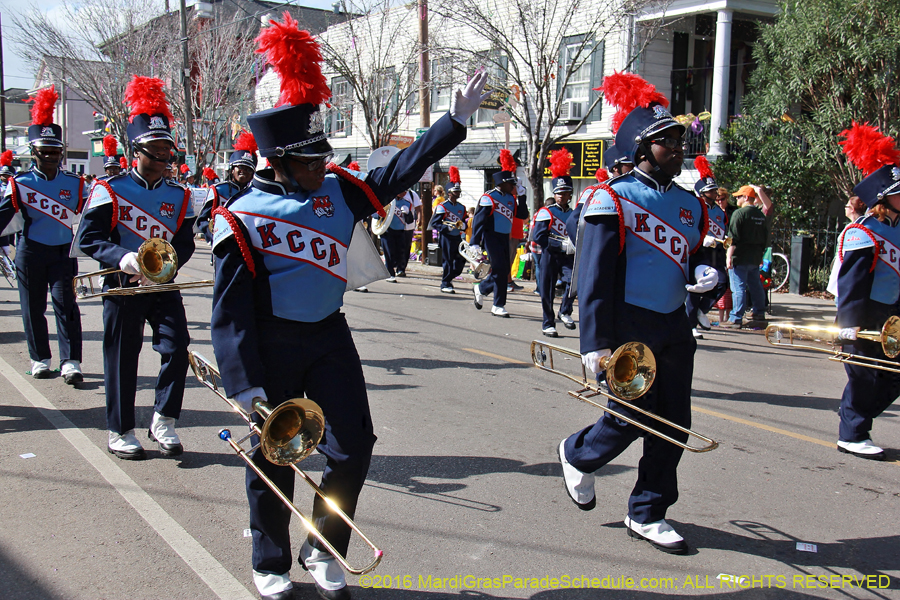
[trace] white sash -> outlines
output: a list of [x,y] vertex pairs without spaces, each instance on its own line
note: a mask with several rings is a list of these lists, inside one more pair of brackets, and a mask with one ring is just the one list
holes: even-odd
[[[117,200],[119,209],[118,224],[124,227],[142,239],[159,238],[169,241],[174,237],[174,232],[167,226],[139,207],[117,194]],[[180,210],[180,205],[174,210]],[[129,217],[123,220],[121,217]]]
[[708,230],[708,234],[717,239],[725,239],[725,231],[716,221],[709,217],[708,221],[709,225]]
[[74,211],[69,207],[55,199],[45,195],[38,191],[28,187],[19,182],[14,183],[19,189],[18,201],[21,206],[26,206],[30,209],[34,209],[58,222],[70,230],[73,228],[73,221]]
[[511,223],[513,222],[513,211],[508,207],[504,204],[494,200],[492,197],[491,199],[496,211],[500,213],[504,217]]
[[445,220],[447,220],[453,223],[454,223],[458,222],[462,220],[453,212],[452,212],[445,209],[443,213],[446,218]]
[[347,282],[347,270],[346,259],[348,247],[335,238],[324,233],[283,220],[234,210],[247,227],[251,243],[258,251],[314,265],[343,281]]
[[562,237],[567,237],[567,232],[565,223],[551,214],[551,222],[550,227],[552,231]]
[[867,230],[876,238],[876,246],[878,250],[878,258],[892,269],[900,277],[900,248],[878,234],[871,230]]
[[635,235],[677,263],[687,278],[688,255],[690,251],[686,237],[677,230],[646,209],[625,198],[620,198],[624,216],[625,226]]

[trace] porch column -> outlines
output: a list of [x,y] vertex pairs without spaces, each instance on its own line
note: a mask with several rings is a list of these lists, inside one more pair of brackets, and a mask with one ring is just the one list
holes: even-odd
[[721,140],[720,129],[728,125],[728,101],[732,23],[733,10],[719,10],[718,15],[716,33],[716,41],[714,61],[710,130],[710,148],[708,153],[711,158],[726,155],[725,143]]

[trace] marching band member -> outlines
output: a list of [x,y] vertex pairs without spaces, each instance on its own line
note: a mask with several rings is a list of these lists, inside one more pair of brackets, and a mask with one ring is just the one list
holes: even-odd
[[[573,188],[573,182],[569,174],[572,162],[572,155],[567,149],[559,149],[550,154],[550,167],[555,203],[548,207],[543,207],[536,213],[532,236],[533,240],[541,249],[540,259],[541,263],[538,287],[540,293],[543,313],[542,331],[545,336],[558,337],[555,322],[553,306],[557,279],[561,277],[567,288],[571,278],[574,255],[567,252],[564,246],[569,244],[566,220],[572,210],[569,206]],[[559,315],[567,329],[575,329],[575,323],[571,317],[573,301],[568,294],[564,294],[561,300]]]
[[402,250],[399,256],[399,260],[397,264],[397,277],[406,277],[406,271],[411,255],[412,244],[415,236],[416,227],[421,223],[423,211],[421,197],[414,191],[410,189],[403,196],[409,203],[411,207],[412,219],[405,218],[405,236]]
[[[851,128],[840,133],[847,138],[841,144],[850,161],[864,172],[865,177],[852,191],[867,207],[885,215],[883,222],[871,214],[848,226],[840,236],[837,307],[837,325],[841,328],[840,337],[845,341],[843,352],[886,360],[880,343],[856,338],[860,329],[880,330],[888,317],[898,314],[897,303],[900,296],[900,152],[893,146],[893,139],[885,136],[872,126],[854,123]],[[892,404],[900,392],[900,374],[845,363],[848,380],[841,399],[838,451],[863,458],[883,460],[886,453],[871,441],[872,421]]]
[[[126,100],[132,109],[127,134],[137,160],[137,168],[106,181],[98,181],[92,190],[79,231],[78,244],[84,253],[99,261],[104,268],[118,268],[126,273],[106,276],[103,289],[134,286],[147,283],[140,270],[137,251],[142,243],[151,238],[163,238],[174,246],[180,269],[194,253],[193,226],[194,219],[190,192],[179,184],[162,178],[174,147],[170,126],[172,119],[160,79],[134,76],[126,88]],[[103,298],[103,346],[109,452],[124,460],[144,460],[146,455],[135,434],[135,402],[139,354],[143,343],[144,322],[150,323],[153,334],[153,349],[161,355],[161,367],[156,384],[154,412],[148,433],[149,438],[156,441],[163,456],[179,456],[184,450],[174,425],[181,412],[188,361],[187,347],[190,341],[181,293],[177,290],[128,296],[107,296]]]
[[[579,233],[578,295],[580,300],[581,348],[584,365],[596,374],[601,373],[600,360],[624,342],[635,341],[645,343],[656,357],[657,373],[652,388],[636,402],[645,408],[684,427],[690,427],[690,398],[695,342],[690,333],[683,305],[692,280],[709,289],[715,285],[716,271],[691,259],[701,245],[707,228],[706,206],[690,193],[674,184],[673,179],[681,172],[685,129],[665,108],[669,103],[654,87],[633,74],[621,73],[606,77],[602,86],[605,99],[620,109],[613,118],[617,146],[627,151],[637,168],[629,174],[598,185],[583,209],[584,231]],[[630,497],[625,523],[629,536],[646,540],[665,552],[685,554],[688,545],[665,520],[666,511],[678,498],[676,471],[683,449],[650,435],[645,440],[636,483]],[[594,424],[561,441],[559,448],[566,490],[578,507],[587,511],[595,507],[594,473],[616,457],[643,433],[641,429],[605,414]],[[610,400],[609,407],[642,421],[640,414]],[[684,442],[688,435],[663,427],[663,431]]]
[[[366,476],[375,439],[361,363],[341,308],[346,285],[346,254],[354,224],[376,211],[384,215],[383,205],[417,181],[426,168],[447,154],[466,137],[465,124],[486,95],[480,94],[488,75],[482,71],[453,97],[449,114],[436,122],[425,135],[395,156],[387,166],[368,173],[350,172],[328,162],[334,152],[326,138],[320,105],[331,95],[319,68],[322,58],[316,42],[285,11],[284,22],[272,21],[258,36],[260,48],[281,78],[281,99],[277,107],[247,117],[249,125],[271,168],[256,173],[250,190],[213,214],[214,252],[217,256],[211,327],[212,341],[227,395],[249,409],[254,398],[262,398],[275,405],[303,393],[322,407],[326,421],[325,435],[317,450],[328,458],[320,488],[352,518]],[[249,467],[246,479],[253,544],[252,559],[255,585],[263,599],[282,600],[293,597],[290,569],[292,564],[288,509]],[[329,600],[350,598],[339,562],[308,537],[300,549],[299,562],[311,573],[320,596]],[[316,496],[311,519],[331,544],[345,556],[352,530]],[[257,449],[251,458],[290,498],[293,489],[294,470],[272,464]],[[305,66],[301,76],[297,64]]]
[[120,159],[117,154],[117,149],[118,143],[114,136],[107,134],[102,141],[106,158],[103,167],[106,174],[97,178],[98,179],[107,180],[120,174],[123,169],[120,162]]
[[509,245],[509,239],[514,216],[524,219],[528,219],[527,199],[523,194],[518,203],[513,193],[517,190],[516,161],[508,149],[501,149],[500,154],[501,171],[493,174],[494,189],[485,193],[479,201],[473,222],[472,245],[476,253],[480,253],[482,245],[486,249],[491,266],[491,272],[484,280],[474,285],[474,302],[476,309],[481,310],[484,295],[494,294],[493,305],[490,313],[494,316],[509,318],[509,313],[505,308],[507,293],[507,282],[511,267]]
[[[609,179],[619,177],[628,173],[634,169],[634,165],[628,155],[617,147],[614,141],[603,154],[603,160],[606,171],[598,169],[595,175],[598,183],[604,183]],[[573,244],[576,243],[578,225],[585,198],[590,198],[595,186],[590,186],[579,195],[574,208],[567,219],[566,224],[568,233]]]
[[234,143],[234,152],[230,155],[228,171],[226,181],[210,186],[205,203],[197,219],[197,228],[208,242],[212,242],[212,235],[207,231],[212,211],[221,206],[227,206],[231,199],[250,186],[258,161],[256,154],[258,148],[252,133],[242,132]]
[[717,271],[718,281],[714,289],[704,294],[689,292],[685,306],[694,339],[704,339],[697,327],[710,330],[710,323],[706,314],[725,293],[729,285],[728,275],[726,269],[726,251],[723,243],[716,240],[724,240],[727,232],[727,215],[716,203],[718,195],[718,187],[706,156],[699,156],[694,161],[694,167],[698,170],[700,177],[694,187],[694,192],[699,199],[707,204],[708,230],[703,243],[707,263]]
[[0,231],[4,230],[17,213],[21,213],[24,223],[15,258],[19,294],[27,346],[32,363],[31,374],[36,379],[51,378],[50,366],[51,352],[46,316],[48,287],[56,321],[61,374],[67,384],[74,385],[83,381],[80,365],[82,358],[82,328],[80,312],[75,298],[72,281],[77,271],[77,260],[69,257],[73,218],[83,207],[84,179],[60,168],[65,147],[61,127],[53,122],[53,111],[59,96],[53,87],[38,90],[31,111],[32,123],[27,132],[35,166],[10,178],[0,208]]
[[[5,150],[0,155],[0,200],[5,195],[9,180],[16,175],[15,171],[12,167],[13,154],[12,150]],[[8,261],[11,254],[12,247],[15,243],[15,233],[3,236],[0,236],[0,248],[6,256],[5,259]],[[14,268],[13,264],[10,268]]]
[[458,201],[461,194],[461,180],[458,168],[454,166],[449,166],[449,182],[446,189],[446,199],[435,207],[431,221],[427,229],[439,231],[440,246],[442,253],[442,277],[440,290],[444,293],[456,293],[452,281],[464,271],[466,262],[459,252],[459,246],[462,239],[461,233],[466,229],[466,207]]
[[407,225],[415,220],[415,212],[411,201],[405,190],[395,195],[394,217],[390,222],[389,227],[380,237],[385,263],[390,276],[385,281],[395,283],[399,275],[405,268],[404,255],[408,263],[409,251],[407,244]]
[[219,178],[215,171],[209,167],[204,167],[203,172],[203,176],[207,181],[199,187],[212,188],[218,182]]

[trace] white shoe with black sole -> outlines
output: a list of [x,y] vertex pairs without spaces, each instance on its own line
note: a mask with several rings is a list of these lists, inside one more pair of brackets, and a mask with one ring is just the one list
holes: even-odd
[[508,318],[511,317],[505,307],[497,306],[493,306],[491,310],[492,317],[493,316]]
[[440,290],[442,293],[453,294],[455,293],[455,289],[452,287],[449,286],[445,287],[441,287]]
[[558,455],[562,466],[564,481],[564,486],[569,497],[578,508],[584,511],[592,510],[596,505],[596,498],[594,488],[595,476],[591,473],[585,473],[580,471],[574,467],[566,460],[564,444],[566,440],[562,440],[558,448]]
[[329,553],[314,547],[306,540],[300,550],[298,561],[303,569],[308,571],[314,580],[318,595],[325,600],[350,600],[351,596],[346,587],[346,581],[344,573],[338,561]]
[[575,330],[576,326],[575,322],[570,315],[559,314],[558,316],[560,320],[568,330]]
[[80,362],[75,360],[67,360],[61,364],[61,374],[66,384],[71,385],[75,385],[84,381],[80,366]]
[[837,441],[837,447],[840,452],[854,455],[863,458],[871,460],[878,460],[880,461],[885,459],[885,454],[883,449],[874,445],[870,438],[861,442],[853,442]]
[[42,361],[33,361],[32,363],[31,374],[34,379],[46,379],[52,377],[52,373],[50,370],[50,360],[44,360]]
[[142,460],[146,459],[146,453],[137,438],[133,429],[120,434],[110,431],[108,433],[108,452],[121,459],[128,460]]
[[178,435],[175,430],[175,419],[171,417],[166,417],[156,412],[154,412],[150,428],[148,431],[148,437],[158,443],[161,454],[165,456],[177,456],[183,454],[183,448]]
[[707,331],[711,330],[711,324],[707,315],[701,311],[698,310],[697,314],[697,318],[698,322],[700,328]]
[[543,335],[549,337],[553,338],[557,338],[558,337],[558,333],[555,327],[550,327],[546,328],[543,328],[542,331]]
[[474,304],[477,310],[481,310],[483,307],[483,301],[484,297],[480,290],[479,283],[475,283],[473,288],[474,298]]
[[694,339],[699,340],[703,340],[704,338],[702,334],[699,330],[698,328],[694,328],[691,330],[694,338]]
[[647,541],[661,551],[672,554],[686,554],[688,550],[688,545],[680,535],[664,520],[654,522],[646,524],[641,524],[634,522],[627,515],[625,519],[626,531],[630,537]]

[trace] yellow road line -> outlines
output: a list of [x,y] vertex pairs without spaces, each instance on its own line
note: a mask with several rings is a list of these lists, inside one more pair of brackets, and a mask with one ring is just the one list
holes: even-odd
[[[692,410],[703,414],[717,417],[737,423],[779,434],[833,449],[836,448],[835,442],[820,439],[760,423],[746,419],[725,414],[720,412],[698,407],[692,405]],[[517,364],[528,364],[526,362],[479,350],[468,348],[462,348],[462,350],[489,357],[506,362]],[[884,462],[900,465],[900,460],[891,460]]]

